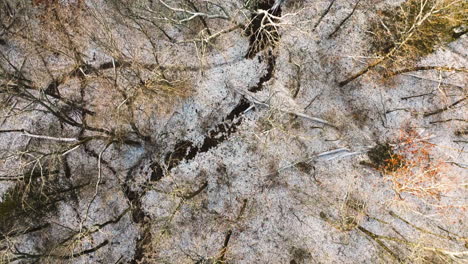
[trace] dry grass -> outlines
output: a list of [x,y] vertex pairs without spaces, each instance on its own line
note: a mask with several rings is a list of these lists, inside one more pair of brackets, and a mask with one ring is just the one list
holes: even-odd
[[403,199],[403,195],[411,195],[433,205],[440,205],[441,198],[457,188],[455,179],[451,176],[450,169],[450,165],[440,159],[434,157],[435,149],[435,145],[428,142],[413,130],[402,132],[398,140],[398,146],[393,152],[388,154],[388,158],[378,167],[383,173],[386,180],[392,184],[392,188],[400,199]]
[[366,209],[367,205],[364,201],[356,198],[348,193],[347,192],[346,198],[340,209],[339,218],[337,222],[337,228],[342,231],[350,231],[355,229],[362,221],[366,214]]
[[422,56],[432,53],[435,49],[448,43],[459,37],[460,32],[465,26],[465,32],[468,21],[468,2],[463,0],[408,0],[399,6],[391,9],[378,12],[378,18],[371,26],[371,30],[374,36],[372,43],[372,51],[380,56],[385,56],[396,49],[393,53],[385,66],[401,66],[410,64]]

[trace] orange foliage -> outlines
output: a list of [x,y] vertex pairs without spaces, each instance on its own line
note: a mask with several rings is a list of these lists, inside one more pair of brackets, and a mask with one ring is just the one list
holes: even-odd
[[442,195],[452,189],[454,185],[449,183],[451,182],[446,173],[448,166],[444,161],[432,158],[432,154],[434,149],[434,144],[426,142],[416,131],[412,130],[401,134],[398,140],[398,147],[391,156],[380,169],[384,172],[386,179],[392,183],[394,190],[400,198],[402,193],[410,194],[422,198],[431,198],[439,200]]

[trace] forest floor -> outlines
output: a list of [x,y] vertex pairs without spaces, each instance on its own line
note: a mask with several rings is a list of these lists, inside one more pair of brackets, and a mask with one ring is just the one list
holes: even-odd
[[104,0],[92,1],[4,1],[0,1],[0,81],[0,263],[435,263],[464,263],[468,260],[467,191],[468,145],[467,105],[468,48],[466,2],[454,0],[334,0],[328,1],[290,0],[272,11],[273,1],[197,1],[183,0],[149,1]]

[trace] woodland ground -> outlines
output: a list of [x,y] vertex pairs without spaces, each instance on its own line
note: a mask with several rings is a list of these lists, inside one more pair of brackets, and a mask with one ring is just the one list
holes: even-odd
[[462,0],[288,0],[277,10],[270,10],[273,1],[171,0],[122,0],[44,1],[0,0],[0,263],[434,263],[468,263],[467,191],[467,75],[468,71],[467,2]]

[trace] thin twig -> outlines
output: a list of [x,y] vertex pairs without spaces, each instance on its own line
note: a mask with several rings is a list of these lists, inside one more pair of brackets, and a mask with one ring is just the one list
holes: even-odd
[[46,136],[42,135],[32,134],[26,131],[24,131],[22,135],[25,136],[33,138],[44,139],[57,141],[70,142],[75,142],[80,140],[77,138],[72,138],[56,137]]
[[416,71],[439,70],[437,71],[448,71],[463,72],[468,73],[468,69],[466,68],[459,68],[443,66],[418,66],[416,67],[406,68],[389,72],[384,74],[384,77],[389,77],[404,73],[406,73]]
[[[357,8],[361,0],[358,0],[355,5],[353,9],[352,8],[352,12],[345,17],[331,34],[329,34],[328,38],[332,38],[341,28],[346,21],[353,15]],[[333,2],[332,3],[333,5]]]
[[107,149],[113,142],[110,142],[106,144],[106,145],[100,153],[99,152],[98,159],[98,165],[97,163],[98,169],[98,176],[95,187],[95,192],[92,198],[87,207],[87,209],[85,215],[82,222],[80,224],[80,232],[82,231],[83,225],[86,220],[87,220],[90,209],[91,206],[94,201],[98,195],[99,185],[101,182],[102,176],[101,163],[101,159],[103,154]]
[[317,117],[310,116],[304,113],[291,111],[278,108],[270,106],[269,104],[261,102],[260,101],[255,99],[254,97],[236,89],[233,89],[237,92],[245,96],[248,96],[252,99],[247,99],[251,102],[258,105],[264,106],[271,109],[281,111],[281,112],[297,116],[312,121],[338,129],[337,126],[336,126],[325,120]]
[[319,24],[320,24],[323,19],[329,12],[331,8],[335,2],[337,0],[332,0],[326,9],[322,14],[319,19],[314,26],[312,31],[316,31],[315,30]]
[[450,105],[440,109],[436,110],[432,112],[428,112],[423,115],[425,117],[427,117],[438,114],[450,109],[455,106],[464,101],[468,98],[468,96],[465,97],[455,102]]

